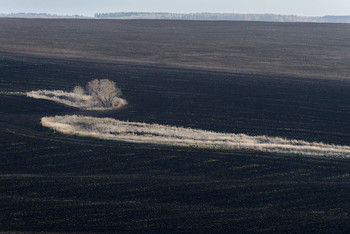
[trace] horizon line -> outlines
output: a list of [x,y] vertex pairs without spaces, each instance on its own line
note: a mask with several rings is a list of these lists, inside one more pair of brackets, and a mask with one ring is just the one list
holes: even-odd
[[58,16],[62,17],[75,16],[94,18],[96,18],[97,13],[98,14],[111,14],[122,13],[155,14],[179,14],[183,15],[200,14],[218,14],[227,15],[231,14],[240,15],[268,15],[289,16],[293,16],[309,18],[320,17],[331,16],[342,17],[346,16],[350,16],[350,14],[348,15],[339,15],[333,14],[319,15],[309,16],[294,14],[271,13],[247,13],[225,12],[193,12],[185,13],[181,12],[151,11],[116,11],[114,12],[99,12],[93,13],[93,15],[92,16],[81,14],[61,14],[57,13],[37,12],[14,12],[8,13],[0,12],[0,16],[3,15],[11,15],[24,14],[31,15],[29,14],[37,15]]

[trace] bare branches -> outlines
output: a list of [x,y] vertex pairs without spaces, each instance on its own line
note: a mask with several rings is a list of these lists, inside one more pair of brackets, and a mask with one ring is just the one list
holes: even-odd
[[116,98],[118,98],[122,95],[121,90],[116,87],[116,83],[107,79],[104,79],[100,80],[96,79],[89,82],[88,83],[86,87],[89,94],[93,96],[96,101],[100,102],[100,104],[104,107],[113,107],[116,101]]
[[81,95],[85,94],[84,93],[84,89],[80,86],[75,86],[73,90],[73,93]]
[[121,98],[120,97],[122,93],[120,89],[116,87],[116,83],[110,80],[106,79],[100,80],[96,79],[91,81],[86,85],[86,89],[80,86],[75,86],[72,92],[67,92],[60,90],[41,90],[28,92],[26,95],[33,98],[51,100],[60,103],[82,109],[89,110],[106,110],[117,109],[127,105],[127,101]]

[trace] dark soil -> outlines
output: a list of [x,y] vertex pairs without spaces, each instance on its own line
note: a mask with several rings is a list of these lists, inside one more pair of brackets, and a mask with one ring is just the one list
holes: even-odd
[[0,19],[0,52],[13,53],[51,57],[84,59],[114,62],[128,62],[140,64],[152,64],[211,69],[260,74],[279,74],[299,76],[348,79],[350,75],[350,24],[290,23],[244,22],[227,22],[151,20],[111,20],[33,19]]
[[[44,116],[79,114],[98,116],[107,116],[125,120],[174,125],[224,132],[245,133],[251,135],[266,135],[346,145],[350,145],[350,126],[349,122],[350,106],[350,81],[345,81],[287,76],[255,75],[174,68],[128,65],[6,55],[1,55],[0,63],[0,231],[65,232],[229,232],[347,233],[350,228],[350,174],[350,162],[348,158],[344,159],[266,153],[246,150],[238,151],[198,149],[141,144],[133,144],[63,135],[42,127],[39,120]],[[31,99],[21,95],[10,95],[6,92],[22,92],[40,89],[53,89],[70,90],[76,85],[82,85],[94,78],[106,78],[116,81],[130,104],[124,109],[107,112],[93,112],[81,111],[48,101]],[[107,21],[91,21],[91,24],[110,23]]]

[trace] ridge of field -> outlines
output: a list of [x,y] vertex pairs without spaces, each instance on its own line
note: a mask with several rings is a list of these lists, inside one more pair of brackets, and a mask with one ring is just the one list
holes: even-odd
[[124,62],[140,64],[148,64],[168,66],[198,68],[260,74],[273,74],[306,77],[350,79],[350,24],[291,23],[243,22],[180,21],[162,20],[96,20],[82,19],[78,20],[70,19],[8,19],[2,18],[0,22],[0,52],[61,58],[82,59],[113,62]]

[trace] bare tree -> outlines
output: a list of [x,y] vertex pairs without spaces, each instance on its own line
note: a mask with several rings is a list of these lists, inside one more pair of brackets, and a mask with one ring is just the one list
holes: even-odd
[[75,86],[73,90],[73,93],[81,95],[84,94],[84,89],[80,86]]
[[86,89],[94,98],[97,101],[104,107],[112,107],[118,103],[115,102],[118,102],[121,95],[122,94],[120,89],[116,87],[116,83],[112,81],[107,79],[103,79],[99,80],[95,79],[87,83]]

